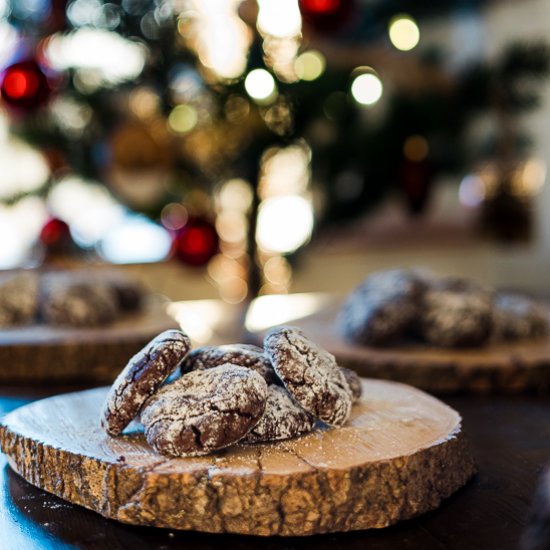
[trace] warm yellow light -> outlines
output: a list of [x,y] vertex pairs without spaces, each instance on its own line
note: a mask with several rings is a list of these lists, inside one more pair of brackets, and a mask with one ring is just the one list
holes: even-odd
[[221,211],[236,211],[242,213],[246,213],[252,204],[253,196],[251,185],[245,180],[239,178],[235,178],[225,182],[219,191],[218,196],[218,202]]
[[196,109],[190,105],[183,104],[175,107],[170,114],[168,118],[168,124],[172,130],[178,133],[186,133],[192,130],[196,125],[198,121],[198,115]]
[[294,68],[297,76],[302,80],[308,81],[312,81],[318,78],[325,71],[326,62],[324,57],[319,51],[309,51],[301,54],[296,60],[294,64]]
[[256,236],[261,247],[269,251],[284,253],[292,252],[301,246],[310,238],[314,224],[312,206],[308,200],[299,196],[284,196],[267,199],[261,203],[259,211]]
[[416,47],[420,39],[420,34],[418,26],[412,17],[405,15],[398,15],[391,19],[389,26],[389,37],[394,47],[402,51],[408,51]]
[[412,135],[407,138],[404,143],[403,147],[403,151],[406,158],[411,161],[415,162],[419,162],[425,159],[429,152],[429,145],[426,139],[419,135]]
[[287,296],[275,295],[277,296],[262,296],[254,300],[249,308],[246,316],[245,325],[247,329],[253,332],[263,330],[276,325],[290,323],[295,320],[310,315],[319,311],[329,303],[330,297],[325,294],[295,294]]
[[378,102],[382,95],[383,91],[383,86],[381,81],[378,76],[372,73],[367,73],[365,74],[361,74],[354,79],[351,88],[352,95],[357,102],[363,105],[373,105]]
[[245,88],[250,97],[256,101],[262,103],[266,103],[275,97],[276,91],[276,86],[274,78],[269,72],[264,69],[253,69],[247,76],[245,80]]

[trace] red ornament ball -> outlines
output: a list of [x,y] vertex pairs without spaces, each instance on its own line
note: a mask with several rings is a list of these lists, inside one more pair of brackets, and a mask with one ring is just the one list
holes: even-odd
[[209,221],[203,218],[190,218],[184,226],[176,232],[173,243],[174,255],[187,265],[196,266],[201,266],[206,264],[219,250],[219,237],[213,224]]
[[5,70],[0,88],[0,93],[4,102],[10,106],[26,110],[33,110],[44,104],[48,100],[51,90],[46,76],[36,61],[32,60],[28,60],[13,64]]
[[51,218],[43,226],[40,233],[40,241],[49,249],[62,249],[73,243],[73,241],[70,233],[70,229],[67,223],[57,218]]
[[354,0],[299,0],[299,7],[304,20],[309,27],[316,31],[335,31],[344,25],[349,19],[355,4]]

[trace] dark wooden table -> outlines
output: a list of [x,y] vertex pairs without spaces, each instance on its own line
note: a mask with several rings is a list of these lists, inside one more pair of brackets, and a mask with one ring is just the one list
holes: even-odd
[[[338,548],[380,550],[445,550],[502,550],[516,548],[527,521],[535,484],[544,464],[550,460],[550,401],[543,397],[453,397],[445,400],[463,414],[466,431],[473,445],[480,472],[468,485],[448,500],[436,511],[387,529],[295,539],[272,538],[267,540],[247,537],[211,535],[129,526],[105,519],[90,511],[67,503],[30,485],[11,471],[4,456],[0,454],[0,550],[53,550],[74,548],[111,550],[182,549],[191,550],[224,547],[235,549],[291,549],[334,550]],[[0,415],[34,399],[74,388],[51,388],[47,390],[0,388]]]

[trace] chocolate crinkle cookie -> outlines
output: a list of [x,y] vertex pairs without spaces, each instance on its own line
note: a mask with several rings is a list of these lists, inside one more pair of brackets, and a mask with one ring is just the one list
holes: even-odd
[[183,332],[178,330],[167,330],[156,337],[131,359],[112,385],[105,402],[101,416],[101,425],[109,435],[119,435],[124,429],[139,413],[144,404],[160,387],[170,374],[176,370],[189,351],[191,346],[189,337]]
[[494,303],[493,316],[493,336],[495,340],[514,340],[540,337],[548,334],[549,324],[549,314],[547,310],[529,298],[524,296],[508,293],[502,293],[497,295]]
[[0,327],[17,326],[34,322],[37,314],[38,300],[38,277],[35,273],[27,272],[17,272],[19,273],[7,274],[0,276]]
[[56,274],[45,275],[42,279],[40,295],[40,316],[42,321],[49,324],[80,327],[87,326],[97,326],[111,322],[117,317],[118,311],[117,299],[113,289],[102,283],[85,282],[66,274]]
[[488,341],[492,328],[492,298],[484,292],[445,290],[435,290],[427,289],[423,295],[422,302],[417,330],[422,340],[430,344],[441,347],[475,347],[483,345]]
[[392,270],[373,274],[366,279],[349,295],[340,312],[338,322],[340,330],[344,337],[351,342],[377,346],[385,345],[403,336],[418,314],[419,302],[423,285],[421,280],[416,273],[411,270]]
[[205,346],[191,351],[182,365],[182,373],[199,370],[203,370],[216,367],[225,364],[230,364],[248,368],[257,372],[265,379],[268,384],[280,383],[276,375],[269,359],[264,353],[263,349],[257,346],[245,344],[229,344],[231,345],[213,346]]
[[285,388],[275,385],[269,385],[268,390],[267,401],[265,411],[259,422],[248,434],[243,441],[246,443],[255,443],[275,441],[289,439],[310,432],[313,428],[315,424],[315,418],[301,407],[290,395]]
[[354,371],[348,368],[344,367],[340,367],[342,374],[343,374],[350,389],[352,398],[352,403],[354,404],[361,400],[362,393],[362,385],[361,380],[358,374]]
[[104,283],[114,292],[118,307],[123,312],[135,311],[141,309],[145,300],[146,292],[143,286],[137,281],[124,275],[114,272],[110,272],[106,276],[102,276]]
[[264,339],[264,349],[272,364],[275,371],[288,391],[301,407],[320,420],[331,426],[341,426],[346,422],[350,414],[353,396],[344,375],[337,364],[333,356],[308,339],[304,334],[290,327],[278,327],[269,332]]
[[165,386],[148,401],[141,414],[141,420],[144,426],[147,441],[156,451],[164,455],[175,457],[198,456],[207,454],[227,447],[242,439],[257,425],[265,411],[268,391],[266,381],[256,372],[247,368],[227,364],[209,369],[190,372],[171,384]]

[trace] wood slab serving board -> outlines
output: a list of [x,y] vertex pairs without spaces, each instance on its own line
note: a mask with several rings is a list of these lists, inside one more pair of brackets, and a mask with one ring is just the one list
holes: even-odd
[[475,465],[462,429],[458,413],[434,398],[416,389],[397,383],[364,379],[364,397],[354,408],[350,422],[341,429],[319,429],[303,437],[275,444],[240,446],[202,458],[169,459],[155,453],[146,443],[138,425],[126,435],[116,438],[109,437],[99,429],[98,415],[108,388],[61,395],[26,405],[5,416],[0,425],[0,445],[12,468],[30,483],[62,498],[124,523],[209,532],[260,535],[305,535],[383,527],[433,509],[469,480],[475,472]]
[[145,307],[142,312],[129,314],[112,323],[99,327],[82,328],[62,327],[46,325],[32,325],[0,330],[0,384],[27,384],[75,382],[111,383],[131,357],[157,334],[169,328],[177,328],[177,322],[165,312],[165,305],[154,301]]
[[320,344],[335,356],[339,364],[353,369],[363,376],[399,381],[436,394],[467,393],[485,394],[498,393],[533,393],[550,394],[550,338],[504,343],[492,343],[482,348],[472,349],[449,350],[421,345],[397,345],[386,348],[376,348],[349,343],[338,333],[337,316],[341,303],[336,301],[311,316],[293,320],[289,323],[300,328],[314,341]]

